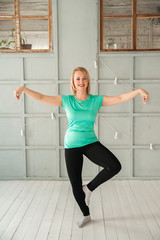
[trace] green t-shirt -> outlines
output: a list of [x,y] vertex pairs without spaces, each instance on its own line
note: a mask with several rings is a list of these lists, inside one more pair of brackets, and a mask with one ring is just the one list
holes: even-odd
[[103,101],[103,96],[101,95],[94,95],[90,94],[88,98],[85,100],[80,100],[76,99],[74,95],[62,95],[62,107],[65,109],[68,121],[68,126],[64,139],[64,147],[67,148],[71,148],[80,147],[98,141],[97,137],[94,130],[94,124],[98,110],[100,109]]

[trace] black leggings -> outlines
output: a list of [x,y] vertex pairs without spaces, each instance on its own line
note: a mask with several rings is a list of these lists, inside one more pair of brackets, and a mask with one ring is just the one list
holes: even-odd
[[90,191],[92,191],[98,187],[98,186],[111,178],[118,173],[121,169],[121,165],[117,158],[114,155],[114,154],[98,141],[84,146],[75,148],[65,149],[65,153],[66,165],[69,178],[72,186],[73,194],[84,216],[88,216],[90,213],[89,214],[89,209],[85,202],[85,193],[83,192],[82,185],[82,175],[81,177],[83,162],[83,154],[94,163],[104,168],[104,169],[100,171],[94,179],[87,184],[87,188],[88,187]]

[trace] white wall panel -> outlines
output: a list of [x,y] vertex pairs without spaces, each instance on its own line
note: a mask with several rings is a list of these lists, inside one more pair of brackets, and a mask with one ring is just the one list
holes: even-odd
[[17,118],[0,118],[0,145],[5,146],[12,145],[14,146],[23,144],[22,143],[22,139],[21,132],[22,124],[21,119]]
[[34,145],[32,146],[39,145],[56,145],[56,122],[50,118],[43,117],[39,118],[40,117],[34,118],[34,117],[32,118],[27,118],[26,121],[26,144],[29,146]]
[[157,83],[147,83],[149,84],[142,83],[144,84],[140,83],[142,84],[135,84],[135,87],[136,89],[143,88],[147,91],[148,91],[150,95],[149,97],[149,101],[146,102],[148,103],[143,104],[141,97],[139,95],[138,97],[134,99],[134,112],[139,113],[144,113],[148,112],[155,113],[159,113],[160,111],[160,85]]
[[160,150],[158,149],[154,150],[144,149],[136,149],[134,152],[134,177],[159,177],[160,175],[160,166],[159,162]]
[[160,142],[160,117],[135,117],[134,122],[134,143],[136,144],[140,144],[142,145],[147,144],[149,145],[151,143],[155,144],[159,144]]
[[0,178],[4,179],[11,178],[24,178],[26,173],[25,172],[25,168],[23,158],[23,151],[21,150],[1,150],[0,153]]
[[25,58],[24,63],[24,78],[27,80],[38,80],[55,79],[56,77],[56,67],[55,58],[48,57],[36,57],[34,58]]
[[[99,120],[99,137],[100,141],[106,145],[128,145],[130,144],[130,122],[128,117],[100,117]],[[117,130],[118,134],[118,138],[116,139],[114,139],[114,137]]]
[[7,58],[2,58],[1,56],[0,61],[0,80],[20,80],[21,76],[21,71],[22,69],[20,67],[20,60],[21,62],[20,58],[13,57]]
[[159,79],[160,77],[160,57],[158,54],[157,56],[153,56],[145,57],[146,56],[140,57],[140,56],[135,58],[135,79],[142,79],[146,80],[155,79]]
[[42,149],[44,150],[27,150],[27,176],[30,177],[41,177],[39,178],[48,177],[56,177],[57,175],[57,166],[56,155],[56,151],[54,150],[48,150]]
[[99,79],[105,79],[105,80],[109,79],[113,79],[116,77],[119,79],[128,80],[130,77],[130,73],[131,69],[130,58],[128,57],[124,57],[123,54],[121,58],[121,56],[117,57],[109,57],[101,58],[101,60],[99,62]]
[[21,101],[16,102],[18,101],[13,97],[14,95],[14,90],[20,85],[13,85],[10,84],[6,85],[1,85],[0,88],[0,94],[1,98],[0,99],[1,99],[0,104],[0,113],[20,113],[22,109],[21,110],[22,104],[21,106]]

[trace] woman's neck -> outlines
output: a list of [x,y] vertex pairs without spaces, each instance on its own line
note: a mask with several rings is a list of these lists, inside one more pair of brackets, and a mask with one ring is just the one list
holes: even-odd
[[82,100],[86,100],[89,96],[86,92],[84,93],[76,93],[75,96],[77,99]]

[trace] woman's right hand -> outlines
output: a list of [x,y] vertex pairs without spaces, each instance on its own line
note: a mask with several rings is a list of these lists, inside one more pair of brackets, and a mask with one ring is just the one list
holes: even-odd
[[21,86],[17,88],[14,92],[14,96],[18,101],[20,98],[20,96],[23,91],[23,86]]

